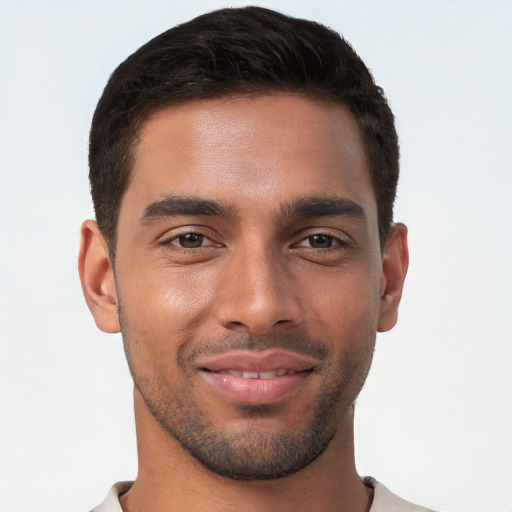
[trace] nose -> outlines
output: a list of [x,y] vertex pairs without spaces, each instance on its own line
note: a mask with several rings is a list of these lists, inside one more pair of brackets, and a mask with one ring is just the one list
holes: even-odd
[[300,294],[291,272],[282,257],[263,247],[258,250],[254,246],[245,250],[240,249],[230,256],[218,283],[217,304],[217,319],[223,327],[230,330],[243,331],[256,335],[263,335],[278,329],[284,330],[301,324],[303,320],[303,313],[300,301]]

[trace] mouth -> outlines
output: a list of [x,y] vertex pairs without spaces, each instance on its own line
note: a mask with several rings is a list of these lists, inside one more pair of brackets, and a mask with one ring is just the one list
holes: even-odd
[[318,362],[312,358],[284,351],[271,350],[260,353],[237,351],[219,356],[202,358],[197,362],[200,373],[216,392],[233,402],[241,404],[270,404],[279,402],[299,392],[305,384]]
[[[292,375],[301,372],[297,372],[294,370],[282,369],[267,371],[255,372],[257,371],[240,371],[232,369],[227,369],[219,371],[214,371],[207,368],[202,368],[203,371],[211,371],[218,374],[226,374],[247,379],[269,379],[277,377],[282,377],[286,375]],[[312,371],[312,369],[308,369],[307,371]]]

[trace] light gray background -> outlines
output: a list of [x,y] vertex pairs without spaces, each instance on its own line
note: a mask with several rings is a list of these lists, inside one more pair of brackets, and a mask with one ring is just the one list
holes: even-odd
[[[295,15],[315,19],[341,31],[358,51],[385,90],[396,115],[402,150],[402,175],[395,217],[410,226],[411,265],[398,327],[379,338],[372,371],[356,410],[356,464],[361,474],[372,474],[401,496],[433,508],[453,512],[512,511],[512,341],[511,318],[512,263],[511,97],[512,2],[508,0],[275,1],[257,3]],[[95,0],[70,1],[0,0],[0,394],[0,512],[86,511],[101,501],[113,481],[133,478],[136,473],[135,439],[131,406],[131,385],[119,336],[107,336],[96,330],[82,297],[75,265],[80,221],[93,215],[87,183],[87,136],[92,112],[110,73],[118,63],[148,39],[176,24],[211,9],[230,5],[219,1]]]

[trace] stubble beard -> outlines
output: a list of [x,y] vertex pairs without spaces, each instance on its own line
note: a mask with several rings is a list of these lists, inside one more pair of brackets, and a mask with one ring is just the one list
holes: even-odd
[[[285,477],[303,469],[323,453],[336,433],[341,417],[352,406],[363,384],[370,366],[375,337],[371,341],[370,356],[364,367],[355,355],[330,363],[324,372],[323,383],[318,392],[317,398],[298,420],[302,426],[292,430],[259,428],[274,416],[281,404],[257,405],[241,404],[236,407],[240,417],[251,421],[250,431],[230,433],[215,427],[194,399],[193,384],[185,379],[186,384],[179,388],[170,389],[168,384],[154,372],[150,377],[138,374],[127,332],[123,331],[125,350],[134,382],[155,419],[165,432],[177,441],[183,449],[210,471],[227,478],[248,481],[267,480]],[[298,337],[282,336],[268,338],[264,340],[244,337],[229,345],[247,349],[288,346],[287,339],[295,344]],[[301,336],[301,344],[313,347],[325,347],[325,343],[315,341]],[[184,366],[183,360],[178,362],[178,366]],[[330,359],[326,348],[325,359]],[[224,346],[217,341],[215,346]],[[215,345],[210,342],[204,345]]]

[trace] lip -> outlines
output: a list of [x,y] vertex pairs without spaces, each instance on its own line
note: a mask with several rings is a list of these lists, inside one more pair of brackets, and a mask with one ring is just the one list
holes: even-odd
[[[202,375],[216,390],[229,399],[238,403],[251,404],[270,404],[279,402],[300,390],[307,380],[317,361],[313,358],[299,354],[280,350],[272,350],[259,353],[244,351],[237,351],[217,356],[206,356],[198,359],[196,363]],[[267,378],[245,378],[227,373],[228,370],[256,373],[286,370],[291,373],[279,376]]]
[[298,372],[304,372],[312,369],[319,362],[314,358],[308,356],[283,350],[269,350],[262,352],[240,351],[235,351],[215,356],[205,356],[197,358],[196,365],[201,369],[206,369],[212,372],[216,372],[230,369],[238,371],[265,372],[283,369]]

